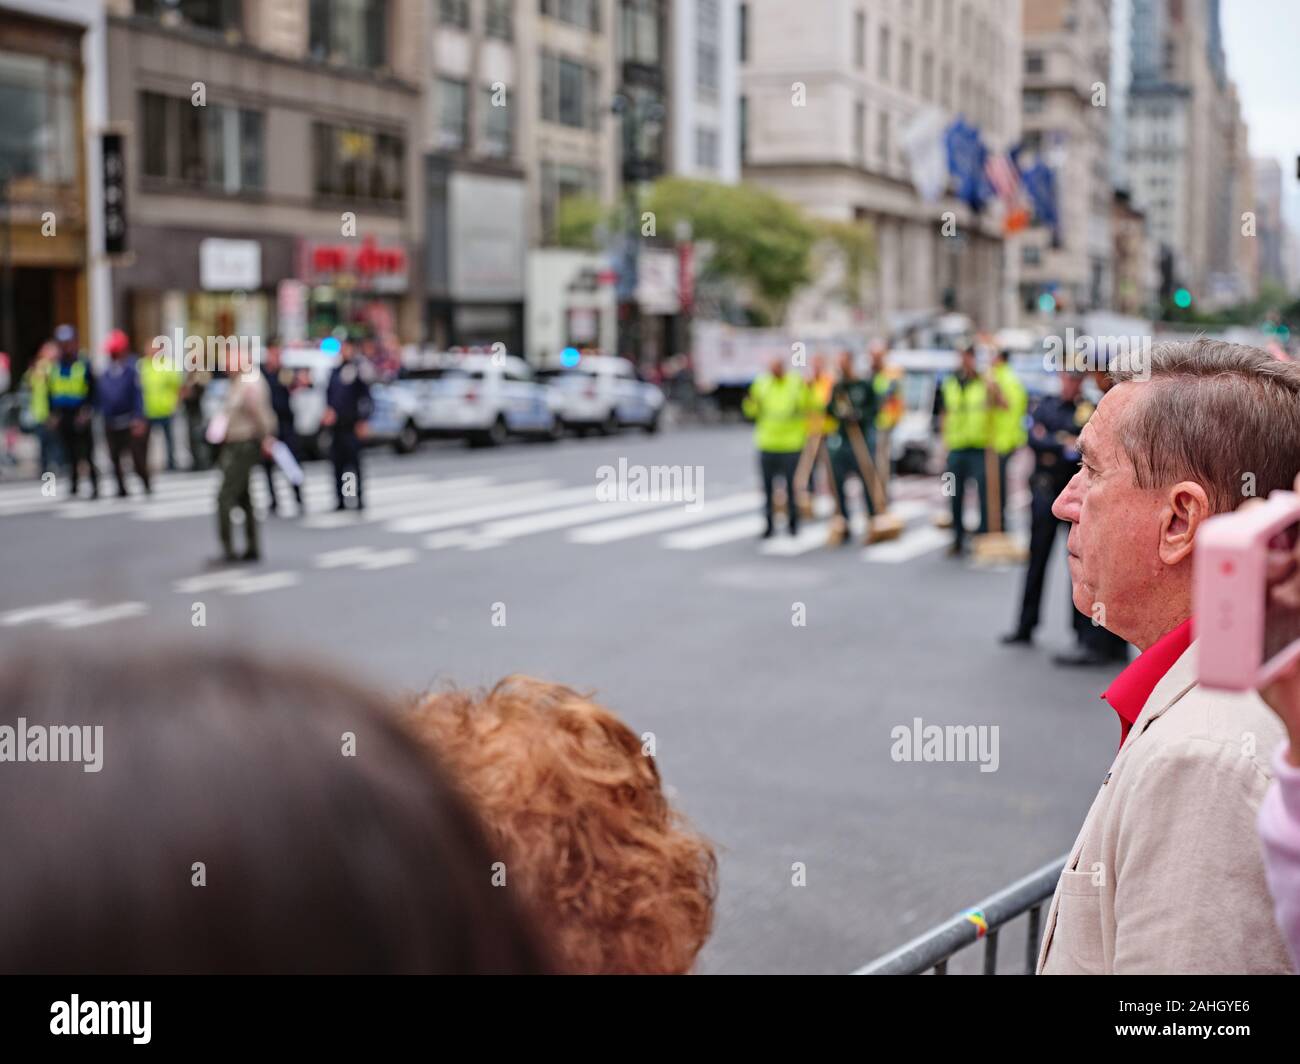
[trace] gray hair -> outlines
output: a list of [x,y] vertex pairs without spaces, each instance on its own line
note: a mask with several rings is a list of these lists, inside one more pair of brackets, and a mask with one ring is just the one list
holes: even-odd
[[1143,401],[1131,408],[1119,429],[1119,439],[1134,468],[1137,487],[1160,488],[1187,479],[1203,486],[1216,513],[1234,509],[1248,496],[1266,497],[1273,490],[1291,488],[1300,468],[1300,364],[1278,360],[1257,348],[1206,339],[1157,343],[1151,350],[1149,365],[1116,369],[1110,374],[1115,384],[1148,381]]

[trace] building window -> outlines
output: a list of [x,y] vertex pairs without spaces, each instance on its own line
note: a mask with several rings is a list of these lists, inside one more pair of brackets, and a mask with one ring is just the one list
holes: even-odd
[[882,110],[878,117],[876,153],[883,168],[888,168],[890,161],[889,151],[890,141],[890,115]]
[[740,159],[742,163],[748,160],[748,149],[749,145],[748,136],[748,98],[742,95],[738,102],[738,123],[739,151]]
[[1025,74],[1042,74],[1044,71],[1044,57],[1042,53],[1038,52],[1027,52],[1025,58]]
[[539,0],[539,10],[542,15],[558,19],[592,32],[599,32],[600,28],[599,14],[600,0]]
[[934,97],[934,62],[933,55],[928,51],[923,54],[921,66],[921,94],[924,100],[932,101]]
[[561,202],[572,197],[583,197],[594,196],[598,189],[598,179],[596,170],[564,164],[543,161],[540,168],[541,178],[541,209],[544,238],[549,241],[555,237],[559,206]]
[[878,57],[878,76],[881,81],[888,82],[890,75],[890,55],[891,37],[889,27],[881,26],[879,30]]
[[621,12],[620,29],[622,45],[622,61],[658,67],[662,62],[660,6],[657,0],[621,0]]
[[486,36],[508,41],[513,40],[513,0],[487,0],[484,31]]
[[860,165],[865,164],[866,150],[866,105],[858,100],[855,104],[854,129],[854,143],[855,161]]
[[704,127],[696,127],[696,164],[698,168],[716,171],[719,164],[719,136],[717,131]]
[[1037,266],[1041,264],[1041,251],[1039,247],[1035,245],[1025,245],[1022,250],[1022,264],[1030,266]]
[[720,16],[717,0],[697,0],[696,19],[697,44],[696,51],[696,82],[698,90],[709,95],[716,95],[719,85],[719,66]]
[[314,59],[367,69],[378,69],[387,63],[387,21],[386,0],[310,0],[310,52]]
[[241,0],[135,0],[133,10],[136,15],[156,19],[166,25],[185,26],[223,33],[242,30]]
[[315,189],[317,196],[399,204],[404,199],[405,141],[400,135],[318,122],[313,125]]
[[[481,150],[483,155],[494,158],[509,158],[513,152],[513,126],[511,110],[505,96],[498,97],[496,91],[490,87],[485,87],[482,91],[482,129]],[[494,102],[499,98],[501,103]]]
[[0,172],[6,172],[11,179],[27,179],[55,184],[71,183],[77,180],[78,160],[78,77],[73,64],[30,54],[0,52]]
[[214,103],[199,108],[192,105],[188,97],[173,97],[147,92],[141,94],[141,171],[146,178],[230,194],[262,190],[265,179],[264,117],[260,112]]
[[904,39],[901,44],[900,65],[900,85],[904,91],[912,91],[912,43],[908,40]]
[[858,10],[855,14],[854,39],[854,62],[857,69],[865,69],[866,61],[866,14]]
[[738,45],[739,57],[739,62],[744,63],[748,61],[749,55],[749,4],[741,3],[738,10],[738,31],[739,41]]
[[464,29],[469,29],[469,0],[438,0],[439,20],[443,25],[457,27]]
[[944,63],[941,69],[940,88],[940,102],[946,108],[952,107],[952,71],[949,64]]
[[435,142],[438,149],[445,151],[458,151],[466,148],[468,131],[468,88],[466,82],[440,77],[437,80],[437,99],[438,125]]
[[927,26],[933,21],[934,9],[934,5],[933,0],[923,0],[922,11],[922,20]]
[[1025,114],[1039,114],[1044,110],[1045,104],[1045,93],[1038,91],[1026,91],[1023,95],[1023,108]]
[[598,120],[598,73],[595,69],[543,50],[541,68],[542,119],[576,128],[595,128]]

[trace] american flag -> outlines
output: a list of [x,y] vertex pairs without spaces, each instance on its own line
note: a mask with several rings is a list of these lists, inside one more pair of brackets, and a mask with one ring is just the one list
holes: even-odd
[[985,172],[988,179],[998,196],[1002,199],[1009,209],[1013,209],[1019,204],[1020,181],[1019,170],[1006,154],[989,154],[986,160]]

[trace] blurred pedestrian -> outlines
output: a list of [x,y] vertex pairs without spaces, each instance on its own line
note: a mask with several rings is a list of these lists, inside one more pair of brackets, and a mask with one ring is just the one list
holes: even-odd
[[998,530],[1006,532],[1007,480],[1006,473],[1011,456],[1027,442],[1026,420],[1028,404],[1027,390],[1010,365],[1009,351],[997,351],[988,384],[991,423],[989,442],[995,453],[995,461],[998,479]]
[[753,382],[743,402],[743,413],[755,422],[754,442],[759,454],[765,501],[765,540],[774,534],[774,501],[775,481],[781,479],[785,487],[788,528],[792,536],[797,534],[799,519],[796,490],[796,469],[807,437],[808,417],[816,405],[811,392],[801,375],[788,372],[783,358],[775,357],[770,364],[768,372],[760,374]]
[[[255,364],[250,349],[240,344],[236,358],[236,366],[228,371],[228,388],[222,408],[218,434],[221,447],[218,462],[222,475],[218,496],[218,529],[223,553],[212,561],[212,565],[228,565],[238,561],[257,562],[261,558],[256,514],[252,504],[250,478],[252,471],[264,455],[268,454],[277,425],[265,377]],[[238,507],[244,514],[245,552],[237,556],[234,551],[232,513]]]
[[[361,455],[362,443],[366,435],[367,423],[372,411],[371,386],[374,372],[367,359],[357,359],[354,344],[345,338],[340,346],[340,362],[331,373],[327,386],[326,403],[322,424],[331,430],[330,450],[336,485],[336,510],[347,510],[346,496],[355,495],[357,510],[364,510]],[[347,479],[348,475],[354,479],[350,485]]]
[[428,696],[415,708],[413,724],[480,812],[493,847],[541,929],[555,943],[563,971],[586,974],[684,974],[690,971],[711,930],[717,887],[716,859],[711,844],[691,829],[667,799],[653,754],[647,754],[641,738],[613,713],[570,688],[524,676],[510,676],[484,694],[455,691]]
[[120,499],[128,496],[122,466],[123,453],[128,451],[136,476],[141,480],[146,494],[152,494],[147,455],[147,423],[145,419],[142,390],[136,359],[129,349],[129,338],[121,329],[113,329],[105,340],[103,350],[111,360],[97,382],[97,406],[103,421],[111,465]]
[[947,463],[945,491],[951,492],[953,540],[949,555],[960,555],[965,551],[964,502],[967,485],[972,483],[977,487],[980,509],[979,534],[988,532],[987,478],[985,450],[990,440],[989,396],[987,384],[978,372],[975,349],[969,345],[961,349],[958,371],[944,378],[936,392],[935,411],[940,420],[941,433],[947,452]]
[[[295,426],[291,398],[294,375],[293,371],[284,367],[282,363],[280,342],[273,338],[267,345],[262,370],[267,382],[271,405],[277,421],[276,438],[286,446],[296,462],[301,462],[301,451]],[[269,509],[272,514],[279,513],[273,474],[276,464],[272,458],[266,457],[262,462],[266,477],[269,497]],[[297,514],[302,517],[305,507],[301,484],[290,482],[297,506]]]
[[545,974],[555,970],[549,948],[521,911],[514,890],[492,884],[492,862],[500,858],[448,774],[402,723],[387,700],[316,664],[273,663],[192,641],[183,647],[137,650],[100,641],[78,647],[28,648],[0,666],[0,704],[31,733],[62,737],[83,764],[0,765],[0,836],[4,841],[4,872],[0,880],[0,972],[28,974]]
[[75,327],[64,323],[56,328],[54,338],[59,350],[59,357],[49,374],[49,401],[59,440],[70,470],[70,499],[78,495],[80,469],[83,463],[87,466],[91,487],[91,499],[97,499],[99,495],[98,472],[94,457],[93,416],[96,399],[96,380],[88,359],[79,352]]
[[155,338],[146,357],[138,363],[145,417],[150,431],[146,438],[146,454],[149,438],[154,430],[159,431],[164,439],[167,470],[174,471],[177,467],[173,423],[179,404],[184,375],[179,367],[170,364],[160,356],[164,347],[159,338]]
[[867,479],[870,473],[861,469],[851,434],[856,431],[865,443],[868,457],[874,455],[876,440],[877,393],[872,380],[859,377],[856,372],[853,353],[845,351],[840,355],[838,380],[834,385],[825,408],[834,419],[827,443],[842,529],[837,529],[836,536],[842,531],[842,537],[834,541],[846,545],[852,543],[847,498],[847,489],[850,478],[856,478],[861,486],[868,523],[876,512],[870,484]]
[[206,421],[203,408],[203,397],[211,379],[211,373],[205,369],[191,368],[183,371],[180,398],[185,417],[187,438],[190,456],[189,471],[200,471],[208,469],[211,464],[211,451],[206,439]]
[[46,341],[38,350],[32,364],[24,377],[24,385],[28,391],[28,418],[38,442],[40,471],[42,475],[63,469],[64,463],[57,431],[57,423],[52,415],[49,390],[51,372],[59,357],[59,346],[52,341]]

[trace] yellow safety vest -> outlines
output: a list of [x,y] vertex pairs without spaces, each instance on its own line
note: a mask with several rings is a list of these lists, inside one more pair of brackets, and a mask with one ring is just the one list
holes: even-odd
[[57,364],[49,373],[49,383],[48,396],[53,405],[58,406],[74,405],[59,400],[84,400],[89,394],[89,383],[86,364],[83,360],[79,359],[72,363],[70,370],[66,375],[61,372],[62,366]]
[[168,418],[173,415],[178,405],[182,373],[176,370],[158,368],[151,357],[146,356],[138,362],[145,418],[152,420]]
[[29,369],[27,376],[29,391],[29,415],[33,422],[39,424],[48,420],[50,415],[49,392],[49,368],[47,364],[41,363]]
[[973,448],[983,449],[989,442],[989,409],[987,391],[984,381],[978,377],[973,378],[963,387],[954,373],[943,380],[942,387],[944,410],[944,441],[948,451]]
[[1028,436],[1025,424],[1028,401],[1026,389],[1009,365],[999,364],[993,368],[993,378],[1007,406],[992,409],[992,443],[995,450],[1002,455],[1009,454],[1027,443]]

